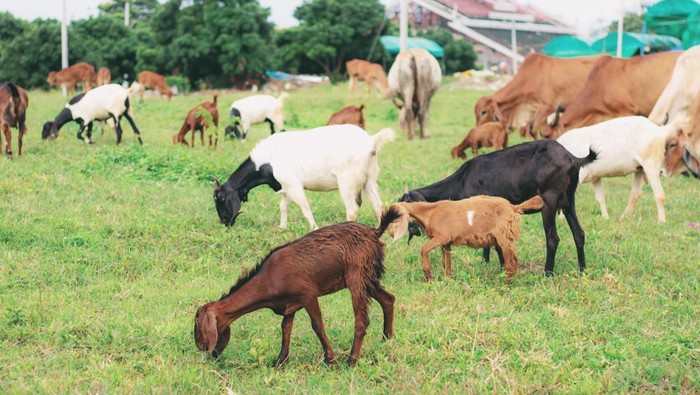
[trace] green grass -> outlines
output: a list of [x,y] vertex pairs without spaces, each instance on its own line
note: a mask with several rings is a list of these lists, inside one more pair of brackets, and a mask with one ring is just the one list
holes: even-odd
[[[539,215],[524,217],[519,248],[520,271],[508,287],[496,261],[485,265],[476,249],[454,248],[453,277],[445,278],[437,252],[432,256],[434,283],[424,283],[419,261],[420,238],[411,243],[387,241],[385,287],[397,297],[394,340],[381,341],[381,309],[373,302],[370,325],[358,367],[345,366],[353,335],[353,314],[347,290],[320,299],[328,334],[340,362],[334,368],[323,365],[321,347],[304,313],[297,317],[288,364],[279,370],[271,367],[281,344],[280,318],[267,310],[256,311],[232,323],[232,341],[219,360],[210,360],[195,348],[192,333],[195,309],[225,293],[243,271],[255,265],[272,248],[307,233],[307,224],[297,206],[291,204],[289,229],[278,231],[279,199],[267,186],[253,190],[234,228],[220,226],[212,200],[212,175],[225,180],[258,141],[269,134],[266,123],[253,128],[248,142],[221,141],[217,150],[171,145],[188,109],[210,96],[174,97],[171,102],[150,98],[134,104],[137,124],[142,131],[145,146],[139,147],[126,121],[123,144],[116,146],[114,132],[95,133],[96,144],[88,146],[75,138],[75,123],[64,128],[56,142],[41,142],[41,124],[59,112],[66,100],[58,93],[30,92],[29,129],[23,157],[0,162],[0,393],[220,393],[229,388],[235,392],[402,393],[501,393],[700,392],[700,264],[700,234],[687,224],[700,221],[700,181],[682,177],[661,180],[666,192],[667,224],[655,224],[656,210],[648,185],[632,216],[618,220],[630,191],[631,177],[605,180],[611,220],[602,220],[589,183],[578,192],[579,217],[587,235],[588,276],[578,276],[575,248],[565,220],[556,221],[561,239],[553,278],[542,276],[545,242]],[[403,132],[380,152],[380,191],[385,204],[395,201],[406,187],[415,188],[443,178],[460,166],[448,154],[473,124],[473,103],[485,93],[444,87],[436,95],[431,116],[431,139],[408,142]],[[347,102],[346,84],[293,91],[286,103],[287,130],[316,127]],[[366,104],[367,128],[372,134],[387,125],[398,131],[397,112],[388,101],[373,98],[351,101]],[[319,226],[345,221],[345,213],[337,193],[308,193]],[[361,208],[358,221],[373,225],[377,222],[367,203]],[[222,116],[232,102],[244,94],[219,96]]]

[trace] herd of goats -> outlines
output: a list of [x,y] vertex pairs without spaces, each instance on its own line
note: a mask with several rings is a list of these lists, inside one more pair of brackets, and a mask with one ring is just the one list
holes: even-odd
[[[516,242],[520,234],[520,215],[541,212],[546,239],[545,275],[552,275],[559,239],[555,224],[558,211],[565,217],[573,235],[580,272],[585,270],[584,235],[575,210],[575,192],[582,182],[592,182],[603,217],[608,217],[601,179],[634,173],[632,190],[624,215],[630,215],[639,197],[643,180],[649,183],[655,197],[659,222],[665,222],[664,194],[659,175],[688,171],[697,176],[700,170],[700,46],[681,52],[669,52],[628,59],[599,56],[559,59],[537,54],[528,55],[516,76],[502,89],[477,101],[475,109],[477,124],[451,152],[453,158],[466,158],[465,149],[471,148],[474,156],[450,176],[425,187],[406,191],[398,202],[383,210],[377,182],[379,172],[378,151],[396,136],[389,127],[369,136],[364,129],[363,107],[348,106],[332,116],[327,126],[291,133],[274,133],[284,130],[283,109],[286,92],[278,97],[258,94],[233,102],[230,111],[231,124],[225,134],[245,139],[251,125],[268,122],[272,135],[260,141],[224,183],[215,180],[213,197],[221,224],[233,226],[251,189],[265,184],[280,195],[280,228],[286,228],[289,200],[298,205],[313,231],[273,250],[253,269],[241,277],[222,298],[197,309],[193,337],[198,348],[218,357],[230,340],[230,324],[244,314],[266,307],[282,316],[282,348],[274,364],[280,365],[288,359],[290,336],[296,311],[305,308],[324,350],[324,361],[333,364],[335,356],[324,329],[318,297],[349,288],[355,317],[354,339],[348,362],[353,365],[359,357],[368,322],[368,298],[376,299],[384,313],[384,338],[393,337],[394,297],[379,284],[384,271],[384,243],[379,239],[385,232],[395,239],[425,233],[430,240],[420,249],[425,280],[432,280],[429,252],[439,247],[446,276],[451,274],[451,246],[463,245],[484,249],[484,259],[488,261],[493,246],[508,280],[517,272]],[[413,49],[399,53],[387,76],[380,65],[354,59],[346,64],[352,90],[359,80],[373,86],[400,108],[399,122],[412,140],[417,126],[421,138],[428,137],[430,100],[440,86],[442,76],[438,61],[425,50]],[[79,124],[78,138],[90,144],[93,121],[105,121],[117,130],[117,144],[122,138],[120,119],[125,116],[141,144],[141,136],[130,111],[129,96],[150,87],[162,95],[173,96],[163,76],[144,71],[129,89],[97,77],[97,87],[72,97],[55,119],[44,124],[41,137],[56,139],[62,126],[73,121]],[[10,127],[18,127],[20,156],[28,102],[26,92],[14,83],[0,85],[0,123],[6,139],[6,155],[11,156]],[[323,191],[338,190],[346,210],[347,222],[318,228],[304,190]],[[193,147],[197,130],[204,146],[204,130],[218,125],[217,95],[212,101],[201,103],[189,111],[180,131],[173,138],[173,143],[188,145],[185,136],[191,131]],[[88,67],[87,76],[70,77],[66,70],[49,74],[50,84],[74,88],[76,80],[84,83],[95,80]],[[364,193],[380,222],[377,228],[354,222]],[[535,140],[508,147],[508,133],[518,129]],[[494,151],[477,157],[480,147],[494,147]]]

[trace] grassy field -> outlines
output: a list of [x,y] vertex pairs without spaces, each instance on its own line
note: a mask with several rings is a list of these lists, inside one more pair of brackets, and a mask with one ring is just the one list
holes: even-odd
[[[133,105],[145,144],[139,147],[126,121],[123,144],[116,146],[114,132],[95,133],[96,144],[89,146],[77,140],[75,123],[64,128],[55,142],[41,141],[41,124],[58,113],[66,100],[58,93],[30,92],[29,129],[23,157],[0,162],[0,393],[244,393],[550,393],[700,392],[700,234],[688,224],[700,221],[700,181],[682,177],[662,180],[666,195],[667,224],[655,224],[656,210],[648,185],[633,215],[619,220],[629,193],[631,177],[605,181],[611,220],[602,220],[589,183],[578,192],[578,215],[586,232],[587,276],[578,276],[574,242],[563,218],[557,221],[561,240],[553,278],[543,277],[545,242],[539,215],[525,216],[519,247],[520,271],[508,287],[496,262],[484,263],[476,249],[454,248],[453,277],[445,278],[437,251],[432,256],[434,283],[424,283],[418,253],[423,240],[387,242],[385,287],[397,297],[394,340],[381,341],[381,308],[371,304],[371,323],[357,367],[345,365],[353,334],[353,314],[347,290],[320,299],[328,335],[337,354],[338,366],[324,366],[320,345],[304,312],[298,315],[292,336],[291,357],[282,369],[271,368],[281,342],[280,317],[264,309],[233,322],[230,344],[218,360],[209,359],[195,348],[192,332],[196,308],[222,296],[245,269],[254,266],[271,248],[306,234],[308,226],[297,206],[291,204],[289,229],[279,231],[279,199],[267,186],[253,190],[234,228],[220,226],[212,200],[212,175],[224,180],[247,156],[254,143],[268,135],[267,124],[254,127],[247,142],[221,140],[218,149],[175,147],[171,142],[189,108],[210,95],[175,97],[171,102],[150,98]],[[448,81],[434,98],[430,139],[408,142],[403,132],[380,152],[380,189],[385,205],[398,199],[405,187],[414,188],[442,179],[461,165],[449,157],[449,149],[458,143],[473,123],[473,102],[484,93],[451,87]],[[293,91],[286,103],[287,130],[316,127],[347,102],[346,84]],[[320,227],[346,220],[338,193],[309,193],[312,209]],[[367,127],[371,134],[388,125],[398,131],[397,112],[389,101],[365,99]],[[358,221],[373,225],[377,222],[368,203],[361,208]],[[221,95],[218,108],[225,115],[231,102],[245,93]],[[511,134],[511,144],[521,141]]]

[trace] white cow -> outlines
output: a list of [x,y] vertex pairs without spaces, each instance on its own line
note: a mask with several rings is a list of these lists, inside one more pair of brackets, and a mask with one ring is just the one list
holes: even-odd
[[[438,61],[429,53],[422,49],[409,49],[398,54],[388,74],[390,93],[395,105],[400,108],[400,126],[407,129],[407,136],[410,141],[414,135],[415,121],[419,124],[421,138],[429,137],[428,129],[430,102],[432,97],[440,86],[442,74]],[[402,105],[395,102],[397,98],[403,101]]]

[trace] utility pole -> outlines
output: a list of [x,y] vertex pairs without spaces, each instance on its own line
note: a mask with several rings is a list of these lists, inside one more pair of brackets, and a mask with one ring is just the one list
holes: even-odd
[[125,1],[124,12],[124,25],[127,27],[129,27],[130,21],[130,1],[128,0]]
[[402,52],[407,49],[408,25],[408,0],[401,0],[400,7],[400,51]]
[[623,31],[624,11],[624,0],[620,0],[620,15],[618,20],[617,39],[617,49],[616,56],[620,59],[622,56]]
[[[67,24],[67,20],[66,1],[68,0],[63,0],[63,11],[61,29],[61,42],[62,64],[62,68],[68,68],[68,45]],[[63,96],[67,96],[67,90],[66,86],[62,86]]]

